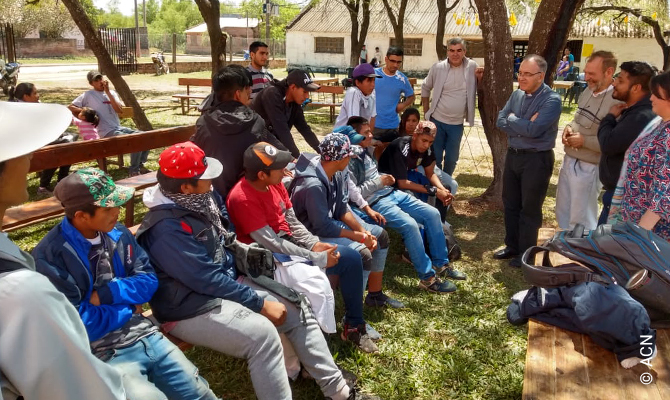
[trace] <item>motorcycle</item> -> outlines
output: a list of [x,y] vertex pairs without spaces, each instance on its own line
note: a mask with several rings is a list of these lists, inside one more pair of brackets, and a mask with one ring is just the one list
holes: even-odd
[[162,51],[160,51],[151,54],[151,58],[154,65],[156,69],[156,75],[169,74],[169,66],[165,59]]
[[5,63],[5,61],[0,58],[0,86],[4,94],[4,95],[8,95],[9,89],[12,86],[17,86],[18,76],[20,65],[17,63]]

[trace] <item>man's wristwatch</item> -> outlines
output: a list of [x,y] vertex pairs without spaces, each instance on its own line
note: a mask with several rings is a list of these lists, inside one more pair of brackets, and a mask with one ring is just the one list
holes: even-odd
[[424,185],[424,186],[427,191],[427,194],[430,196],[435,196],[437,193],[437,187],[435,187],[429,184]]

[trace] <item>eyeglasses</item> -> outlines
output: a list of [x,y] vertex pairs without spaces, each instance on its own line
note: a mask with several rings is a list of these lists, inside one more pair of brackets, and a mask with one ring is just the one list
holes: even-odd
[[517,75],[520,77],[525,78],[529,78],[535,75],[543,73],[541,71],[539,72],[533,73],[525,72],[521,72]]

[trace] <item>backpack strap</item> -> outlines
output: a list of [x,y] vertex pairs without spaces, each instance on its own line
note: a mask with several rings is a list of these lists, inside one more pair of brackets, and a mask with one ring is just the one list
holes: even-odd
[[[522,270],[525,280],[530,284],[534,286],[546,288],[552,288],[586,282],[594,282],[606,285],[612,283],[588,268],[576,263],[570,263],[558,266],[553,266],[549,259],[549,249],[541,246],[533,246],[526,251],[522,257]],[[540,252],[544,252],[542,266],[534,265],[535,256]]]

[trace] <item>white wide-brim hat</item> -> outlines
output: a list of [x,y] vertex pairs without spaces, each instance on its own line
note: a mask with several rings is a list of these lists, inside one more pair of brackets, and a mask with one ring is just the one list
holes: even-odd
[[15,102],[0,102],[0,163],[32,152],[55,140],[65,131],[72,121],[72,114],[65,106],[54,104]]

